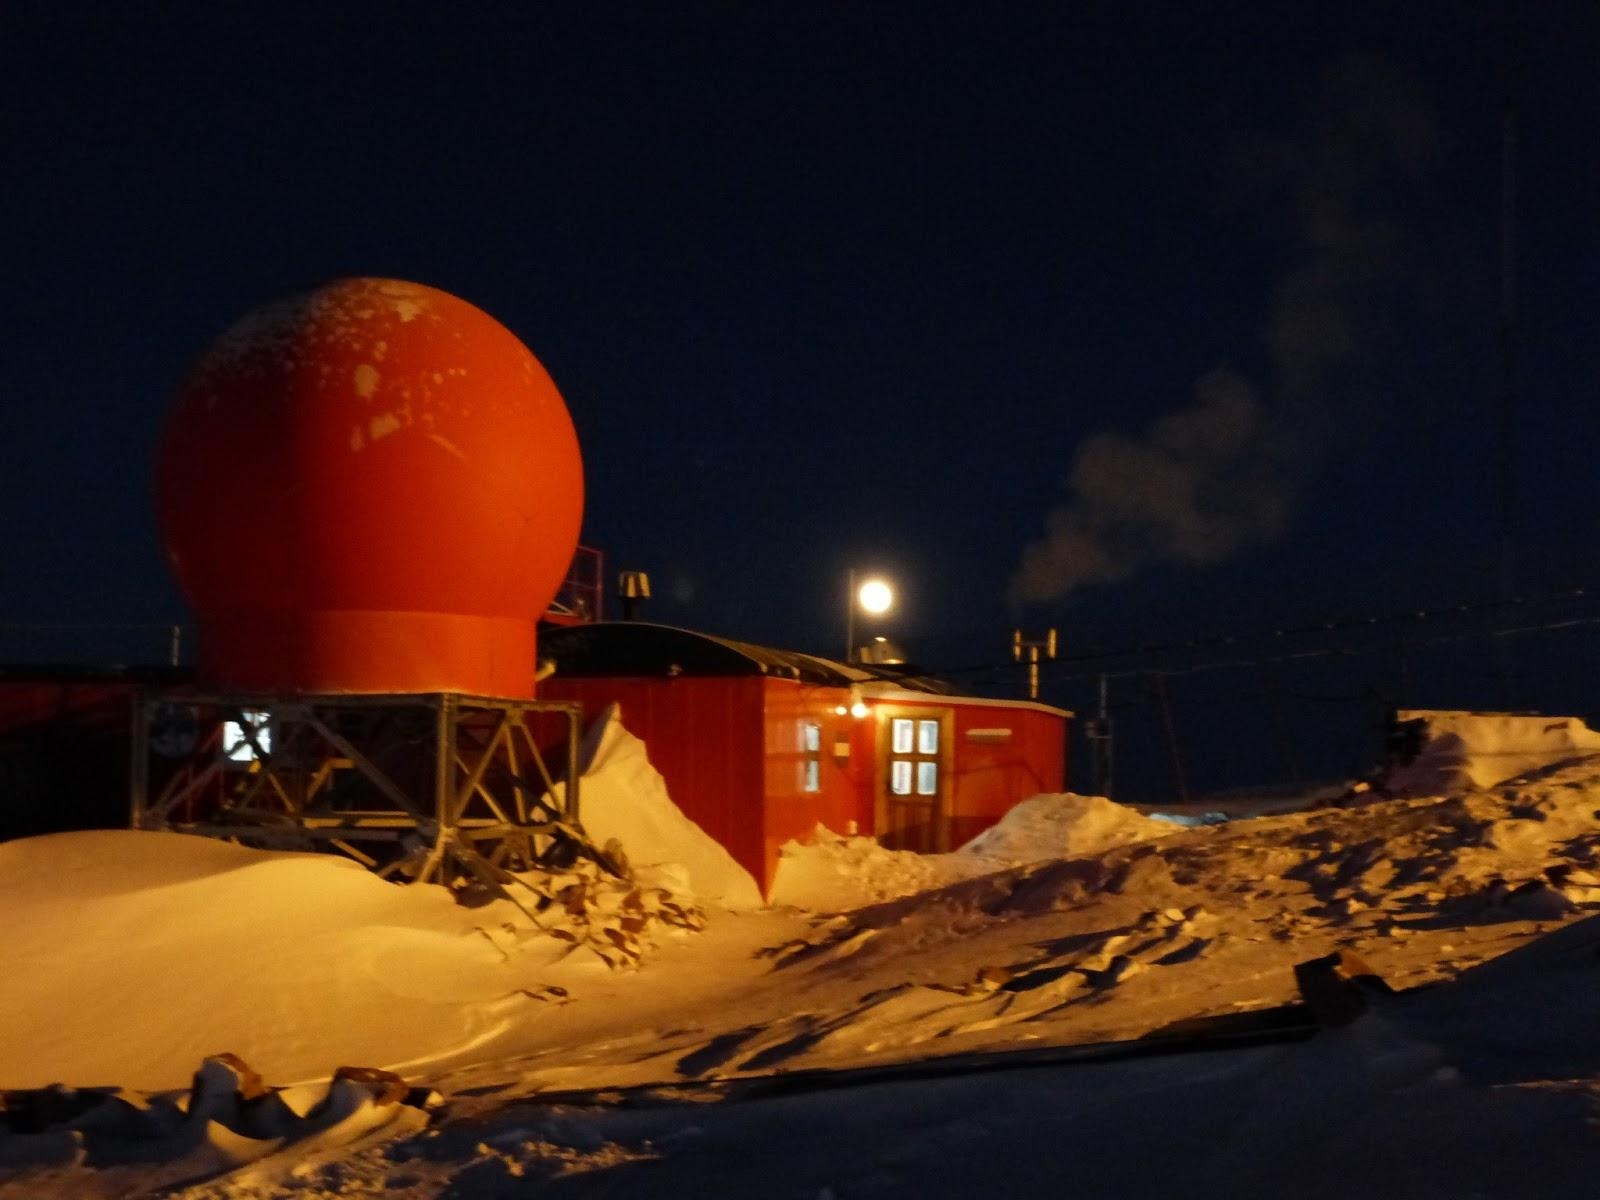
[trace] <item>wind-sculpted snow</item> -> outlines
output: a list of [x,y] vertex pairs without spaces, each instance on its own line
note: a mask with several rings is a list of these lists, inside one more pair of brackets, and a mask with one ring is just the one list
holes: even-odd
[[[524,1185],[595,1194],[968,1195],[979,1182],[1031,1195],[1041,1180],[1199,1196],[1341,1195],[1580,1194],[1600,1164],[1589,1126],[1600,1063],[1591,999],[1600,982],[1593,914],[1600,910],[1600,761],[1552,765],[1486,790],[1288,813],[1093,845],[1055,819],[1074,809],[1094,827],[1138,831],[1144,819],[1103,802],[1055,801],[1054,853],[1018,839],[1001,859],[968,852],[917,858],[826,835],[790,856],[812,866],[807,908],[707,909],[641,881],[529,880],[517,904],[463,910],[442,889],[392,887],[336,860],[268,854],[150,834],[101,834],[0,845],[0,900],[14,918],[0,935],[12,969],[0,982],[6,1009],[27,1016],[1,1035],[10,1087],[54,1080],[130,1085],[185,1076],[204,1056],[232,1049],[280,1087],[347,1061],[394,1067],[446,1100],[430,1130],[318,1156],[300,1169],[275,1156],[193,1188],[194,1197],[511,1195]],[[1295,1001],[1294,965],[1338,949],[1353,953],[1402,994],[1352,1024],[1299,1046],[1009,1074],[991,1084],[954,1077],[755,1103],[720,1102],[722,1088],[806,1072],[1132,1039]],[[0,1194],[33,1197],[143,1194],[86,1166],[0,1170]],[[621,1088],[699,1101],[662,1109],[612,1109]]]
[[225,1050],[238,1054],[278,1083],[322,1076],[347,1063],[410,1067],[475,1046],[567,994],[561,980],[586,963],[635,966],[659,935],[702,923],[694,902],[607,876],[586,863],[512,887],[513,898],[469,910],[441,886],[396,886],[337,856],[256,851],[188,835],[98,830],[0,844],[0,957],[7,965],[0,984],[0,1088],[111,1084],[150,1089],[180,1086],[203,1058]]

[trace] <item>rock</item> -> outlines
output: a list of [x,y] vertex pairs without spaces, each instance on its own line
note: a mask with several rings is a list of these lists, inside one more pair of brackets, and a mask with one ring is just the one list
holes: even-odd
[[1565,916],[1575,910],[1577,906],[1572,899],[1540,880],[1535,880],[1521,885],[1510,891],[1505,900],[1506,906],[1529,920],[1555,920]]
[[1348,951],[1341,950],[1330,955],[1297,964],[1294,969],[1295,980],[1301,996],[1320,1026],[1332,1028],[1349,1024],[1366,1011],[1374,1000],[1391,995],[1393,990],[1363,961]]

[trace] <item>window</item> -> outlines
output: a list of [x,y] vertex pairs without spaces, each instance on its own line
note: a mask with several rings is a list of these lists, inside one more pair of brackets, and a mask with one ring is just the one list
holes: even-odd
[[910,795],[912,791],[912,762],[905,760],[894,760],[891,764],[891,791],[897,795]]
[[801,769],[801,790],[805,793],[820,793],[820,768],[821,724],[815,721],[801,721],[800,725]]
[[884,847],[928,853],[949,849],[951,793],[955,781],[952,730],[954,715],[952,709],[926,704],[886,704],[879,709],[876,750],[879,757],[876,791],[875,833]]
[[943,721],[936,717],[892,717],[889,726],[889,790],[892,795],[907,797],[938,797],[940,788],[940,765]]
[[[227,763],[251,763],[259,757],[256,751],[257,744],[263,754],[271,754],[271,731],[268,712],[256,710],[240,711],[240,721],[223,721],[221,744],[222,754]],[[250,734],[254,737],[255,745],[252,745]]]

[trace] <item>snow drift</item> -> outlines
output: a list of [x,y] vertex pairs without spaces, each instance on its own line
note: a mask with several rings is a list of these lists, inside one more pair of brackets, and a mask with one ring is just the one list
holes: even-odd
[[666,880],[678,882],[701,901],[731,908],[754,908],[764,903],[755,880],[724,847],[688,818],[669,796],[664,779],[649,761],[646,745],[623,726],[619,705],[608,705],[585,734],[584,765],[579,796],[580,821],[594,843],[602,847],[613,841],[620,845],[632,867],[658,873]]
[[1413,796],[1459,793],[1474,788],[1483,788],[1583,756],[1600,754],[1600,735],[1578,718],[1436,710],[1399,710],[1394,718],[1402,726],[1410,725],[1421,746],[1419,752],[1409,761],[1388,770],[1383,783],[1389,794]]
[[1149,818],[1105,798],[1065,793],[1039,794],[1015,806],[998,823],[952,853],[933,855],[887,849],[871,838],[841,836],[819,825],[806,843],[790,842],[783,847],[771,894],[771,903],[832,912],[910,895],[1026,863],[1099,854],[1112,848],[1173,834],[1177,826]]

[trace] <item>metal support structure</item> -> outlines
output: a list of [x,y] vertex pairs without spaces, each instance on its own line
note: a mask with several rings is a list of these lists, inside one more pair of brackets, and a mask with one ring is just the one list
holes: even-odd
[[852,567],[847,569],[846,580],[846,649],[844,661],[848,664],[855,662],[855,610],[857,602],[856,589],[856,570]]
[[1188,804],[1189,796],[1186,774],[1176,731],[1166,673],[1157,671],[1153,673],[1162,719],[1163,728],[1170,758],[1173,782],[1179,803]]
[[264,847],[338,850],[388,877],[447,884],[504,882],[506,875],[591,851],[578,823],[581,710],[577,703],[502,699],[449,693],[410,695],[269,695],[146,692],[135,698],[131,806],[133,827],[196,833]]
[[1091,753],[1090,763],[1094,795],[1112,798],[1114,785],[1114,730],[1109,708],[1109,676],[1103,672],[1099,676],[1098,713],[1086,723],[1085,730]]

